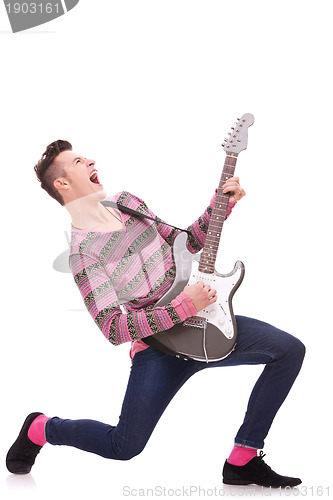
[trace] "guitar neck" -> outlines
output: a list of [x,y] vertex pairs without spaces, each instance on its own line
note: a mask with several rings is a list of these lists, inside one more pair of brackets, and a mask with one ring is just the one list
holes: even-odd
[[217,191],[213,209],[211,215],[206,238],[202,253],[200,258],[199,269],[200,272],[209,273],[214,273],[219,243],[224,222],[226,218],[227,210],[230,194],[223,194],[223,186],[227,179],[234,176],[235,168],[237,160],[237,153],[232,155],[227,155],[225,161],[222,173]]

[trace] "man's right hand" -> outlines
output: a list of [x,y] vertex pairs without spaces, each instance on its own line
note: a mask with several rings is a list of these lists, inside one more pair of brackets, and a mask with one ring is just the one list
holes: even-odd
[[190,297],[193,304],[195,308],[199,311],[203,309],[209,305],[215,303],[217,299],[216,290],[210,288],[210,285],[206,285],[200,281],[195,284],[186,286],[183,291]]

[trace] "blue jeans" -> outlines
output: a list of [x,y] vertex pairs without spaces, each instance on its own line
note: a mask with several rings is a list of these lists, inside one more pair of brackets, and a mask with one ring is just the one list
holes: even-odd
[[[256,364],[266,365],[255,385],[250,396],[244,420],[235,437],[235,444],[257,448],[263,448],[266,435],[278,410],[288,394],[301,367],[305,352],[304,345],[296,338],[266,323],[237,315],[238,338],[236,347],[230,355],[221,361],[207,363],[191,360],[185,361],[158,351],[151,347],[136,354],[133,359],[127,388],[118,424],[115,426],[91,420],[71,420],[55,417],[48,420],[45,427],[46,439],[50,444],[72,446],[110,459],[127,460],[139,454],[144,448],[158,421],[169,403],[185,382],[194,374],[204,369],[241,365]],[[223,383],[220,392],[217,396],[223,399]],[[240,387],[235,387],[235,391],[239,391]]]

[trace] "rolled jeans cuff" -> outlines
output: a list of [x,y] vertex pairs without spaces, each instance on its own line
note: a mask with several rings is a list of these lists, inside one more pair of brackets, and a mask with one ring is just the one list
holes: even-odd
[[259,443],[254,442],[246,440],[242,440],[242,439],[236,437],[234,442],[236,446],[243,447],[247,448],[260,449],[264,448],[264,443],[263,441]]

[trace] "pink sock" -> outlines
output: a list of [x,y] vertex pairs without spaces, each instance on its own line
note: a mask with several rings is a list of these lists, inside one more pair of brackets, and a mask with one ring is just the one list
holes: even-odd
[[44,430],[46,421],[50,418],[44,415],[40,415],[34,419],[30,426],[28,430],[28,437],[33,443],[38,445],[41,446],[45,445],[47,442],[45,438],[45,435]]
[[249,462],[251,459],[257,456],[257,449],[249,448],[238,446],[235,445],[232,450],[230,455],[227,460],[227,462],[233,465],[240,466],[242,466]]

